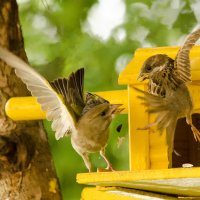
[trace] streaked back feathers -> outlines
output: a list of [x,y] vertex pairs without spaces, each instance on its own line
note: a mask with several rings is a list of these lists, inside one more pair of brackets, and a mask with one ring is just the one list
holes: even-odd
[[191,81],[191,74],[189,54],[191,49],[195,44],[195,42],[199,39],[200,35],[200,29],[198,29],[192,33],[187,37],[185,42],[181,48],[179,50],[174,61],[172,58],[171,58],[164,54],[157,54],[150,57],[145,61],[141,69],[140,73],[139,78],[142,78],[142,80],[146,79],[150,79],[148,91],[152,94],[160,96],[165,97],[168,92],[172,90],[176,90],[181,84],[184,84],[190,81]]

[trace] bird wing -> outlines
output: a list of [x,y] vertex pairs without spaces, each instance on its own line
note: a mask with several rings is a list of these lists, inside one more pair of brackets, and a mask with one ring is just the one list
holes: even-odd
[[151,114],[152,113],[156,113],[157,115],[157,117],[155,121],[157,124],[158,129],[161,130],[161,131],[169,126],[173,120],[175,118],[173,117],[178,118],[178,113],[174,103],[174,99],[172,98],[165,98],[151,94],[147,92],[134,87],[134,89],[140,93],[138,97],[138,98],[142,100],[142,104],[146,106],[147,107],[146,111]]
[[178,73],[179,77],[179,79],[185,82],[191,81],[191,76],[190,63],[189,54],[191,49],[195,44],[195,42],[199,39],[200,35],[200,28],[198,29],[192,33],[187,37],[185,42],[181,48],[179,50],[176,57],[174,65],[176,73]]
[[108,101],[101,97],[95,94],[94,94],[87,92],[86,95],[85,106],[82,112],[82,116],[83,115],[91,109],[96,106],[100,104],[106,103],[110,103]]
[[37,100],[40,105],[42,110],[46,112],[47,118],[47,119],[52,121],[52,128],[56,133],[55,132],[56,139],[60,139],[62,137],[67,133],[74,132],[75,130],[75,121],[73,118],[72,114],[68,111],[61,98],[54,90],[51,86],[46,79],[39,74],[26,63],[12,53],[5,49],[1,47],[0,48],[0,58],[10,66],[14,68],[15,68],[16,75],[22,79],[22,80],[26,85],[28,89],[31,93]]
[[84,68],[80,68],[80,69],[75,72],[76,73],[71,73],[68,78],[61,78],[57,79],[50,83],[55,90],[64,97],[65,103],[66,107],[67,105],[68,110],[72,110],[70,111],[75,114],[75,116],[77,119],[78,120],[81,115],[83,109],[85,105],[84,92]]
[[157,128],[162,132],[166,127],[166,141],[168,148],[168,154],[169,166],[171,169],[172,165],[172,155],[174,148],[174,140],[175,130],[177,122],[178,116],[178,112],[175,106],[177,106],[173,103],[174,99],[169,98],[165,98],[151,94],[137,88],[133,88],[140,93],[140,96],[138,96],[143,102],[144,105],[148,107],[146,111],[150,113],[157,113],[157,117],[155,121]]

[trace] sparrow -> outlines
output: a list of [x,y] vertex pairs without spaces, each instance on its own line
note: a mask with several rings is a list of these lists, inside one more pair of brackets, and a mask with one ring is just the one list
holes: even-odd
[[139,129],[143,130],[148,129],[156,125],[160,131],[166,128],[166,140],[168,147],[168,152],[169,168],[173,167],[172,166],[172,154],[174,150],[174,137],[177,120],[182,117],[186,117],[186,121],[191,127],[194,137],[196,141],[200,141],[200,133],[197,129],[193,124],[191,114],[192,116],[193,104],[192,99],[186,83],[191,82],[191,74],[189,54],[191,49],[200,36],[200,30],[199,28],[187,37],[183,45],[179,50],[174,60],[165,54],[157,54],[150,57],[145,61],[142,67],[138,77],[142,81],[146,80],[144,79],[149,79],[148,86],[148,90],[144,91],[134,88],[138,91],[143,95],[138,97],[142,100],[144,105],[148,106],[147,112],[152,113],[157,113],[157,117],[155,121],[151,124],[149,124],[144,127]]
[[109,135],[109,126],[114,116],[122,111],[121,104],[111,104],[106,100],[99,96],[88,92],[84,93],[84,68],[80,68],[76,72],[72,72],[67,78],[59,78],[51,82],[49,82],[21,59],[2,47],[0,47],[0,59],[1,59],[10,66],[14,68],[16,74],[26,85],[28,90],[31,92],[32,96],[36,97],[37,101],[40,105],[42,110],[46,112],[46,118],[52,122],[51,128],[55,131],[55,136],[57,140],[65,136],[71,136],[71,143],[76,152],[81,156],[89,172],[93,171],[89,156],[90,153],[99,152],[101,156],[107,164],[107,170],[113,170],[112,166],[106,156],[105,151]]

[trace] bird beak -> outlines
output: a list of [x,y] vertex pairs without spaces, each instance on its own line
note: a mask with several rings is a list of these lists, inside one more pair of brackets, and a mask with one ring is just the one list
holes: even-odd
[[110,107],[110,113],[113,115],[119,114],[119,113],[125,109],[126,108],[118,108],[120,107],[124,104],[111,104]]
[[139,80],[141,82],[148,78],[148,74],[146,73],[140,72],[139,77],[138,75],[137,80]]

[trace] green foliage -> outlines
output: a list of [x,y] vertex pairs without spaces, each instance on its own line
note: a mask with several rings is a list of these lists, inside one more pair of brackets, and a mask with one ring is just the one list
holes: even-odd
[[[123,69],[134,53],[135,49],[139,47],[175,45],[181,44],[184,38],[183,36],[187,34],[197,25],[198,13],[194,8],[199,3],[195,1],[179,0],[155,0],[151,1],[145,0],[120,0],[125,3],[126,9],[124,21],[112,30],[110,36],[106,41],[90,32],[85,31],[84,27],[87,21],[89,13],[98,2],[94,0],[80,1],[82,0],[42,0],[38,1],[32,0],[19,0],[19,6],[21,22],[24,36],[26,50],[30,61],[34,67],[49,80],[51,80],[59,76],[66,76],[72,71],[83,66],[86,68],[85,85],[85,91],[99,91],[126,88],[126,86],[118,86],[117,81],[119,71]],[[70,139],[66,138],[56,141],[50,127],[49,123],[45,121],[45,126],[48,131],[49,140],[64,199],[80,199],[81,186],[76,183],[76,173],[87,171],[81,158],[72,148],[70,143]],[[111,126],[111,134],[107,150],[108,155],[117,170],[128,170],[128,134],[127,115],[117,117]],[[105,167],[105,164],[96,153],[91,158],[95,167]],[[119,136],[124,136],[125,140],[118,149],[117,142]],[[115,130],[117,126],[122,123],[123,127],[120,133]],[[122,39],[116,39],[123,33]]]

